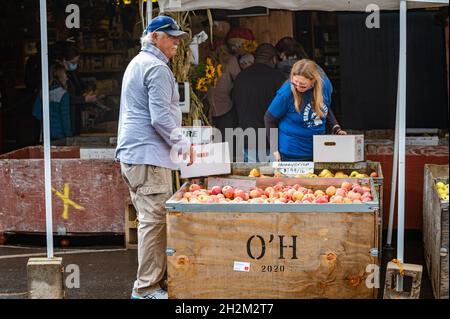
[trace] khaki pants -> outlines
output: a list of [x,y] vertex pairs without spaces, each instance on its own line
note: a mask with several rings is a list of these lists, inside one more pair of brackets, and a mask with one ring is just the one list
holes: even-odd
[[137,279],[134,284],[133,293],[143,296],[160,288],[159,284],[162,280],[165,274],[167,265],[166,252],[166,217],[165,202],[173,195],[172,186],[172,179],[171,170],[150,165],[132,165],[121,163],[121,170],[122,176],[129,188],[132,202],[137,211],[139,223],[138,232],[138,264]]

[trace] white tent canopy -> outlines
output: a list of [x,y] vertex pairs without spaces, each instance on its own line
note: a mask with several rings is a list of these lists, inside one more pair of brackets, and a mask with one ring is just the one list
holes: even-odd
[[[174,11],[187,11],[205,9],[221,9],[238,10],[251,7],[260,6],[272,9],[295,10],[341,11],[365,11],[367,6],[371,4],[375,4],[382,10],[398,10],[400,6],[400,0],[245,0],[165,0],[158,0],[161,11],[165,12]],[[408,9],[432,7],[435,6],[443,6],[437,1],[408,1]]]

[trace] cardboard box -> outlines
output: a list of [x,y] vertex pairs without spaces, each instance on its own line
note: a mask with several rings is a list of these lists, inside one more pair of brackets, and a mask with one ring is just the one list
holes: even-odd
[[364,161],[364,135],[316,135],[313,139],[313,152],[314,162],[323,162],[346,163],[350,163]]
[[198,145],[193,145],[193,150],[189,159],[184,159],[180,166],[181,178],[187,178],[207,176],[215,175],[230,174],[231,172],[231,167],[229,146],[227,142],[221,143]]
[[213,130],[211,126],[186,126],[182,127],[182,133],[185,137],[189,139],[192,144],[209,144],[212,142]]

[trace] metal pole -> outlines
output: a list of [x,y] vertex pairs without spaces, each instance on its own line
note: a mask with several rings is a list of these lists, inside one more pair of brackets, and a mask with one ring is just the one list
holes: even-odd
[[40,0],[41,49],[42,79],[42,95],[43,117],[43,127],[44,149],[44,160],[45,194],[46,216],[47,253],[47,258],[54,258],[53,249],[53,235],[52,212],[51,174],[51,163],[50,140],[50,130],[49,107],[49,93],[48,70],[48,51],[47,28],[47,11],[46,0]]
[[[399,77],[399,157],[399,172],[398,177],[399,181],[398,186],[398,210],[397,243],[397,258],[402,264],[404,261],[404,225],[405,213],[404,209],[405,195],[405,143],[406,121],[406,77],[407,41],[407,7],[406,0],[400,0],[400,32]],[[402,291],[403,289],[402,277],[398,279],[397,291]]]
[[149,24],[152,18],[153,5],[153,1],[151,0],[147,0],[147,20],[146,27]]
[[386,244],[385,248],[390,249],[392,248],[392,239],[393,225],[396,196],[397,179],[398,171],[398,157],[399,135],[399,94],[400,82],[399,78],[400,74],[398,71],[398,85],[397,98],[396,113],[395,136],[394,143],[393,164],[391,190],[390,206],[389,215],[388,231]]

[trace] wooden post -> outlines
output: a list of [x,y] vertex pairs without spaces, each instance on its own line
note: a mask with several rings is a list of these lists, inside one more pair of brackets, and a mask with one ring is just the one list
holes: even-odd
[[[387,266],[385,285],[384,294],[383,299],[419,299],[420,293],[420,289],[423,267],[422,265],[408,264],[403,264],[399,265],[393,262],[389,262]],[[412,283],[411,292],[406,292],[402,291],[398,292],[396,290],[396,285],[395,280],[398,276],[407,277],[412,277]]]

